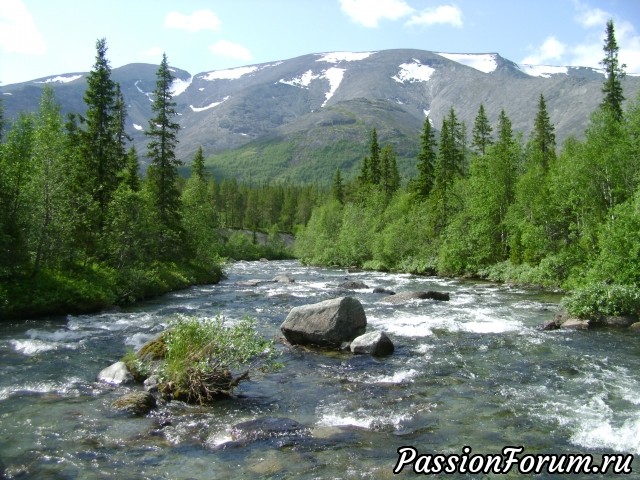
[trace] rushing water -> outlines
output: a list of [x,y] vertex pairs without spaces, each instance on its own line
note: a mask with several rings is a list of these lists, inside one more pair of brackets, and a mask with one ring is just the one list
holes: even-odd
[[[486,283],[466,282],[414,276],[303,267],[295,262],[238,262],[227,267],[228,278],[217,285],[193,287],[129,309],[98,314],[0,324],[0,461],[9,478],[80,479],[327,478],[391,478],[400,446],[413,445],[422,453],[460,453],[463,446],[470,446],[474,453],[499,453],[505,445],[525,446],[525,453],[615,453],[640,454],[640,352],[637,336],[621,331],[540,331],[537,325],[552,317],[560,297],[549,293]],[[115,413],[109,404],[128,389],[94,382],[97,373],[162,330],[177,312],[203,317],[221,314],[231,323],[247,315],[255,317],[261,334],[280,337],[279,327],[292,307],[350,294],[363,302],[370,329],[386,331],[397,347],[394,355],[380,359],[343,353],[308,351],[281,346],[284,369],[241,384],[235,398],[204,408],[171,401],[146,417],[132,418]],[[279,438],[226,446],[233,426],[244,421],[285,416],[307,426],[310,434],[299,438]],[[451,292],[451,302],[424,300],[393,306],[369,290],[346,292],[337,287],[347,278],[398,291],[431,289]],[[237,284],[248,279],[269,279],[285,272],[296,278],[295,284],[268,283],[246,288]],[[462,474],[459,478],[492,478]]]

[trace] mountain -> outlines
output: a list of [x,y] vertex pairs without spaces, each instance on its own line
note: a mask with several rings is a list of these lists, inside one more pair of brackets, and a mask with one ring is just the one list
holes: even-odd
[[[311,54],[287,60],[201,73],[194,76],[183,70],[172,68],[176,80],[173,87],[181,129],[177,154],[188,163],[200,144],[209,158],[207,162],[217,176],[235,176],[257,180],[280,179],[328,182],[338,166],[348,175],[355,172],[367,151],[370,130],[376,127],[381,144],[392,143],[396,150],[401,171],[408,175],[414,172],[420,132],[427,113],[436,130],[453,105],[459,119],[466,123],[469,135],[480,104],[484,104],[489,119],[494,125],[503,107],[512,121],[514,129],[527,137],[532,127],[540,93],[544,94],[559,144],[569,136],[582,136],[590,115],[601,101],[604,76],[601,71],[589,68],[519,65],[496,54],[451,54],[408,49],[371,52],[342,52]],[[64,112],[85,112],[82,95],[86,87],[86,71],[36,79],[29,82],[0,86],[6,118],[10,120],[21,111],[36,111],[41,90],[45,84],[52,84]],[[113,69],[112,78],[120,84],[128,106],[127,128],[145,164],[146,140],[143,132],[151,115],[151,93],[155,87],[156,65],[132,64]],[[640,77],[629,75],[623,81],[625,96],[633,100],[640,89]]]

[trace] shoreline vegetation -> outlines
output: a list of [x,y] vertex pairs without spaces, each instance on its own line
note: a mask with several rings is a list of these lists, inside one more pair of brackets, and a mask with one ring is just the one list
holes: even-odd
[[[619,64],[613,22],[608,21],[604,49],[603,102],[590,118],[583,140],[569,138],[559,150],[542,92],[529,139],[516,132],[503,109],[492,126],[481,103],[472,129],[459,120],[453,105],[437,133],[428,116],[419,139],[418,175],[403,186],[392,145],[379,145],[376,128],[371,129],[369,154],[362,161],[359,177],[345,180],[338,168],[331,186],[241,185],[234,179],[218,182],[207,173],[201,147],[192,161],[189,178],[180,178],[174,150],[179,129],[170,90],[173,79],[165,54],[159,67],[148,129],[148,166],[145,178],[140,177],[137,151],[125,148],[128,139],[123,128],[127,110],[118,84],[111,81],[105,39],[96,42],[96,63],[87,80],[85,117],[71,115],[64,121],[51,87],[45,86],[38,113],[17,118],[0,144],[0,316],[15,316],[93,311],[154,296],[194,284],[217,282],[222,276],[222,259],[297,258],[304,264],[491,280],[552,288],[570,292],[562,307],[580,318],[640,314],[640,98],[625,102],[622,89],[624,66]],[[295,233],[296,241],[292,252],[277,232]],[[265,245],[260,245],[258,231],[267,232]]]

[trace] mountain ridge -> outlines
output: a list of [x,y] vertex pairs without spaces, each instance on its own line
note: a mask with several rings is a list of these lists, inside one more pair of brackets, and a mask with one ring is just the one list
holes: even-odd
[[[188,162],[201,144],[217,176],[241,176],[252,170],[260,177],[309,181],[314,176],[329,177],[339,167],[352,174],[367,145],[367,131],[378,128],[381,142],[396,146],[400,168],[407,176],[412,173],[422,125],[427,114],[437,130],[452,106],[470,133],[480,103],[484,104],[490,122],[494,125],[503,107],[512,121],[514,130],[527,136],[532,127],[539,95],[543,93],[559,144],[569,136],[581,136],[602,97],[603,72],[593,68],[520,65],[495,53],[475,54],[437,52],[415,49],[395,49],[367,52],[328,52],[307,54],[295,58],[191,74],[176,67],[171,67],[176,78],[173,87],[181,128],[177,155]],[[6,118],[10,120],[20,111],[37,110],[40,89],[47,83],[53,85],[63,111],[84,113],[83,95],[87,72],[71,72],[0,87]],[[136,63],[112,69],[112,78],[120,83],[128,108],[127,129],[145,164],[146,140],[143,132],[151,115],[151,93],[154,89],[157,65]],[[640,78],[629,74],[623,81],[626,99],[634,99],[640,89]],[[277,174],[263,169],[265,149],[275,152],[267,155],[268,162],[281,164]],[[335,146],[342,142],[344,154]],[[271,155],[285,155],[274,159]]]

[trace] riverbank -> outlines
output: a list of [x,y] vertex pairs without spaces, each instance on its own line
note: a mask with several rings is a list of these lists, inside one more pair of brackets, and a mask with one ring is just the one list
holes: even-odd
[[218,263],[206,266],[184,261],[182,262],[155,262],[150,265],[129,267],[118,270],[99,264],[95,264],[64,271],[44,270],[33,276],[17,277],[0,287],[0,319],[7,320],[61,315],[94,313],[108,308],[130,304],[177,290],[200,284],[216,284],[223,278],[223,269]]

